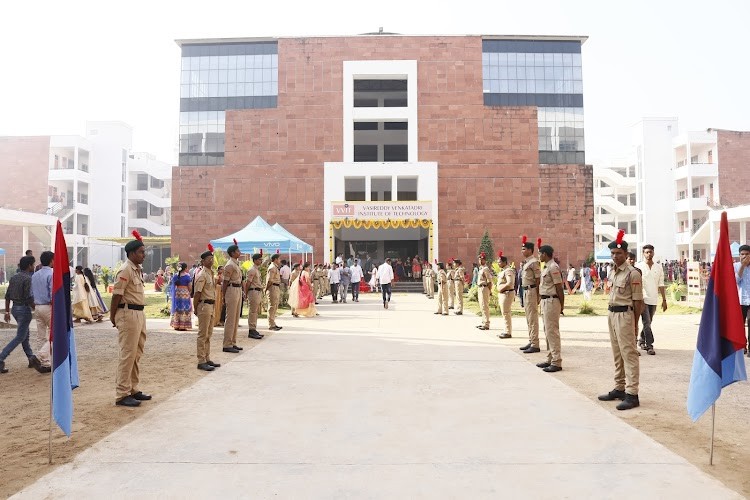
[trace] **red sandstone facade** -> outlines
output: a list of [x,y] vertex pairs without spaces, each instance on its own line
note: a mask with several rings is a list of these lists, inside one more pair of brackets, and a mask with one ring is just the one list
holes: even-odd
[[593,183],[590,165],[539,165],[537,141],[537,116],[536,107],[490,107],[483,104],[482,37],[395,37],[306,38],[278,39],[278,107],[226,112],[225,166],[213,167],[173,167],[172,248],[183,260],[192,261],[204,250],[207,241],[238,230],[259,214],[271,223],[277,222],[315,247],[315,261],[324,260],[323,170],[323,163],[343,160],[343,111],[342,92],[343,62],[349,60],[416,60],[418,65],[418,119],[419,161],[437,161],[440,216],[438,249],[443,259],[452,256],[472,263],[484,231],[488,229],[496,248],[513,260],[520,260],[520,238],[525,233],[534,242],[538,236],[554,247],[562,263],[579,263],[588,256],[593,240]]

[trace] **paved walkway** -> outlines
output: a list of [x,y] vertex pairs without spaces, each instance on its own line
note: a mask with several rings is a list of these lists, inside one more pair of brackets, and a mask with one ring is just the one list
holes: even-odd
[[[477,319],[474,315],[442,317],[432,315],[433,302],[420,295],[396,295],[387,312],[373,293],[358,303],[320,306],[321,317],[310,319],[283,318],[283,330],[120,430],[19,493],[17,498],[222,498],[556,498],[741,498],[694,466],[523,359],[516,346],[505,346],[474,329]],[[112,411],[143,411],[112,407]]]

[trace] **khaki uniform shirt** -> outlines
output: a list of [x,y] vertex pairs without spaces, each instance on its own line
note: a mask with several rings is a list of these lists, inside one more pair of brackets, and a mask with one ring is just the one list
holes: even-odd
[[642,285],[642,277],[639,271],[626,262],[620,266],[615,268],[609,278],[611,284],[611,288],[609,300],[609,305],[614,306],[632,306],[632,302],[636,300],[643,300]]
[[235,259],[231,258],[226,264],[224,268],[224,280],[226,280],[231,284],[240,284],[242,280],[242,273],[238,263]]
[[484,265],[479,268],[477,279],[477,285],[482,286],[491,286],[492,282],[492,276],[488,266]]
[[213,270],[204,266],[194,282],[194,292],[201,292],[201,300],[216,300],[215,283],[213,276]]
[[144,282],[141,267],[128,259],[121,265],[116,274],[113,289],[113,295],[122,295],[123,299],[120,303],[138,305],[145,305],[145,299]]
[[432,277],[433,272],[431,268],[428,267],[424,269],[423,274],[424,277]]
[[454,271],[452,268],[448,268],[446,272],[446,276],[447,280],[452,281],[454,278]]
[[505,286],[505,290],[501,291],[510,291],[514,290],[515,286],[516,272],[509,266],[507,266],[503,268],[502,267],[498,280],[497,288],[500,292]]
[[441,269],[437,271],[437,283],[441,285],[443,285],[447,283],[447,275],[445,270]]
[[455,271],[454,269],[454,280],[463,282],[464,280],[465,273],[465,269],[463,266],[459,266]]
[[545,265],[545,267],[541,275],[540,290],[539,288],[540,295],[555,296],[557,295],[557,290],[555,285],[563,283],[561,271],[558,265],[554,261],[550,260]]
[[521,283],[523,287],[537,284],[536,283],[536,280],[541,278],[541,273],[539,260],[534,257],[529,257],[527,261],[523,264],[522,270]]
[[249,269],[247,276],[248,285],[248,290],[253,289],[261,289],[261,274],[258,266],[254,266]]
[[280,278],[279,268],[272,264],[268,266],[267,277],[267,283],[274,284],[280,284],[281,279]]

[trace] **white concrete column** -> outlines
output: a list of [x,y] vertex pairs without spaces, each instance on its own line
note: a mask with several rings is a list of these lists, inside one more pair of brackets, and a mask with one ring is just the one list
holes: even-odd
[[743,221],[741,222],[740,223],[740,242],[738,242],[742,245],[747,243],[746,226],[747,222]]
[[398,179],[397,175],[392,175],[391,182],[391,189],[392,195],[391,197],[393,201],[398,201],[398,187],[397,185]]
[[[711,252],[715,250],[716,246],[716,226],[714,222],[710,220],[709,224],[710,236],[710,244],[707,257],[710,261]],[[692,254],[689,258],[692,259]]]
[[22,247],[21,251],[23,255],[27,249],[28,251],[29,247],[29,229],[27,226],[23,226],[22,229]]
[[370,201],[372,201],[371,196],[371,176],[366,174],[365,179],[365,200]]

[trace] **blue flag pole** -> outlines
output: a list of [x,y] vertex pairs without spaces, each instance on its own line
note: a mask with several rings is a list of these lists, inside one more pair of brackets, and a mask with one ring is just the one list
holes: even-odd
[[[53,379],[54,378],[50,377],[50,393],[49,418],[48,441],[48,464],[52,466],[52,455],[51,451],[52,441],[52,432],[53,410]],[[50,344],[50,366],[54,366],[54,352]]]

